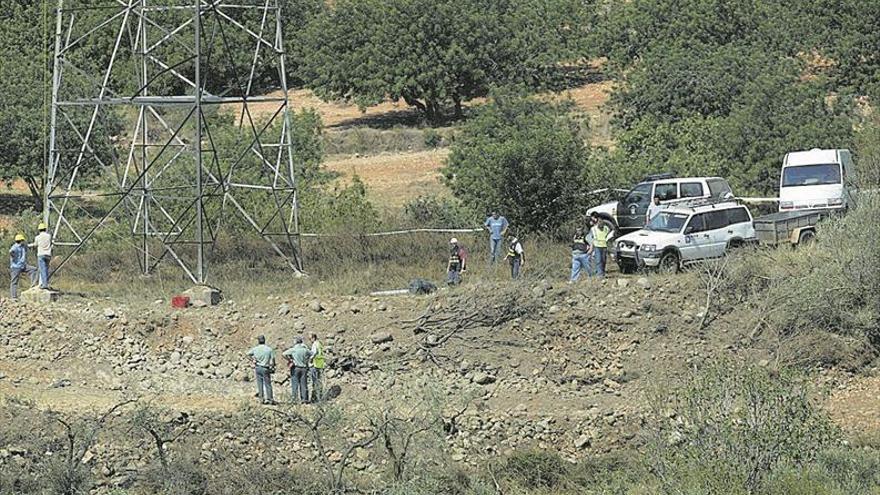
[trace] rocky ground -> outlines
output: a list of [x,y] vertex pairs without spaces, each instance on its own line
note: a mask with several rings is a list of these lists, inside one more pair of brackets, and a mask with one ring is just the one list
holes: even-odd
[[[637,445],[655,394],[667,387],[672,377],[689,366],[722,354],[767,362],[766,352],[753,342],[735,313],[725,315],[700,331],[702,298],[693,279],[685,275],[670,277],[640,277],[590,281],[574,286],[543,281],[510,286],[484,285],[426,296],[356,297],[275,296],[248,305],[225,299],[216,307],[173,310],[166,301],[120,303],[71,297],[42,307],[0,300],[0,394],[8,403],[26,401],[28,410],[52,410],[71,417],[93,415],[125,400],[138,399],[118,411],[122,424],[134,424],[137,410],[149,406],[169,435],[179,430],[203,462],[234,452],[237,459],[286,466],[319,456],[313,441],[289,420],[290,414],[313,414],[315,406],[288,406],[289,390],[282,372],[275,375],[279,406],[266,407],[256,404],[250,368],[244,354],[260,333],[279,351],[291,344],[294,335],[314,331],[324,338],[329,359],[328,385],[340,385],[342,393],[331,406],[348,418],[325,454],[332,463],[341,461],[344,447],[368,435],[367,421],[382,412],[423,417],[430,405],[442,419],[446,451],[453,462],[474,463],[521,448],[552,448],[571,460]],[[149,437],[130,433],[102,436],[85,458],[104,487],[125,486],[152,459]],[[820,379],[837,387],[829,407],[842,424],[849,418],[840,400],[854,401],[854,391],[876,389],[840,372],[826,371]],[[369,450],[357,450],[351,467],[367,476],[384,466]],[[25,456],[29,446],[7,445],[0,449],[0,465]]]

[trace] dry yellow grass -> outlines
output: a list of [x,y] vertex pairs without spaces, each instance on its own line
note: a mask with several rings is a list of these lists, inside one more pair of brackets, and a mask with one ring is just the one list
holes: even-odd
[[379,207],[399,207],[420,195],[443,194],[448,191],[440,182],[439,169],[443,166],[448,153],[446,148],[412,153],[402,153],[360,157],[330,157],[325,162],[325,168],[342,174],[341,181],[346,182],[356,173],[367,186],[370,199]]

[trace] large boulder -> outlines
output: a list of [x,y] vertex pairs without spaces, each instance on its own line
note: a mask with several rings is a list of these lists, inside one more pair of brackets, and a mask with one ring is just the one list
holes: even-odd
[[24,291],[20,295],[22,301],[39,304],[47,304],[56,301],[60,296],[59,292],[47,289],[43,289],[38,287],[34,287]]
[[217,305],[221,301],[222,297],[219,290],[205,285],[197,285],[183,292],[183,295],[188,296],[192,305],[198,307]]

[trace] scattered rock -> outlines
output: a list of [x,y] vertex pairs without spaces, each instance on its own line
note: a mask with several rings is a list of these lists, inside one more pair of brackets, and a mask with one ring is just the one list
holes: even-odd
[[582,450],[591,446],[593,440],[591,436],[584,434],[582,434],[575,440],[574,447],[579,450]]
[[472,381],[477,384],[482,385],[487,385],[496,382],[496,377],[487,373],[483,372],[478,372],[474,374]]
[[47,304],[58,300],[59,296],[59,292],[46,289],[42,289],[37,286],[21,292],[20,296],[23,301],[39,304]]
[[621,288],[627,288],[629,284],[629,279],[620,278],[618,279],[617,280],[617,286]]
[[380,344],[389,342],[393,341],[393,337],[390,333],[386,332],[380,332],[372,335],[370,339],[372,343],[376,344]]
[[316,313],[321,312],[325,309],[320,300],[315,299],[309,303],[309,309]]
[[117,317],[117,313],[111,308],[105,308],[103,311],[103,316],[108,319],[113,319]]
[[651,282],[648,278],[644,277],[641,277],[637,279],[636,284],[645,289],[650,289],[652,285]]
[[280,316],[284,316],[290,313],[291,309],[289,305],[285,303],[280,306],[278,310],[278,315]]

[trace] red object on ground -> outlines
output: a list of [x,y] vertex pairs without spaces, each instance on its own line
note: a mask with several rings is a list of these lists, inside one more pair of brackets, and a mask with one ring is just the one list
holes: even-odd
[[188,307],[191,299],[188,296],[178,295],[172,297],[171,302],[171,307],[181,309]]

